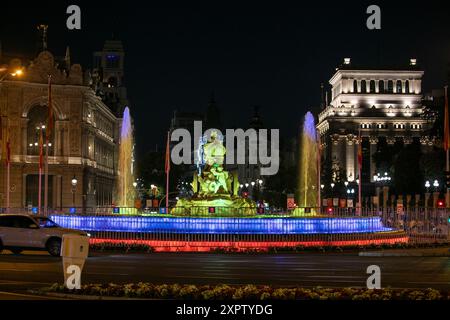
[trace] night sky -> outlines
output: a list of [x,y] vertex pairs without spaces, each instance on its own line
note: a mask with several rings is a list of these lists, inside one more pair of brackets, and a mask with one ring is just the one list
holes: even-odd
[[[241,2],[217,2],[199,5],[185,1],[183,6],[152,6],[145,1],[80,1],[39,1],[40,6],[16,1],[2,4],[2,18],[0,22],[0,38],[5,53],[33,53],[36,48],[36,25],[43,22],[49,24],[49,49],[56,55],[63,56],[67,45],[71,47],[72,63],[81,63],[84,68],[91,66],[93,51],[101,50],[104,41],[114,35],[123,41],[126,52],[126,82],[136,129],[136,141],[140,152],[162,146],[173,110],[204,112],[213,89],[225,124],[229,127],[248,125],[254,105],[260,106],[263,119],[267,127],[280,128],[284,137],[294,135],[306,111],[320,104],[320,82],[327,82],[344,57],[351,57],[354,64],[372,65],[383,64],[406,65],[411,57],[416,57],[425,72],[424,91],[444,86],[450,59],[450,26],[449,11],[444,2],[430,1],[424,2],[400,1],[378,2],[356,1],[315,1],[310,4],[298,1],[296,7],[281,5],[277,2],[257,2],[243,6]],[[69,4],[79,4],[82,11],[82,31],[70,31],[66,29],[66,9]],[[371,4],[378,4],[382,11],[382,31],[371,31],[366,28],[366,7]]]

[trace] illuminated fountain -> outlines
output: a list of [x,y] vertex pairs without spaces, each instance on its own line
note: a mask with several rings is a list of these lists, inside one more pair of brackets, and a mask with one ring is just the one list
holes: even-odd
[[178,200],[176,207],[170,212],[175,214],[198,215],[211,214],[240,215],[249,215],[256,214],[256,206],[255,202],[249,199],[238,196],[239,185],[237,173],[231,173],[225,170],[223,166],[226,149],[223,145],[223,139],[216,131],[212,131],[209,140],[206,136],[201,138],[197,152],[198,156],[197,171],[194,175],[192,185],[194,194],[192,198]]
[[133,136],[129,109],[127,106],[124,111],[121,129],[119,150],[118,169],[119,169],[117,181],[117,198],[116,204],[118,207],[127,208],[127,210],[122,210],[123,213],[128,210],[134,211],[134,204],[136,193],[133,184],[134,180],[133,165],[133,151],[134,147]]
[[[306,112],[302,130],[300,136],[299,169],[299,181],[297,199],[298,208],[294,210],[294,215],[310,215],[317,214],[316,208],[320,207],[318,200],[318,194],[319,190],[318,181],[318,139],[314,121],[314,117],[310,112]],[[311,208],[306,210],[305,208]]]
[[[318,206],[318,160],[317,137],[312,114],[308,112],[305,117],[301,140],[299,190],[298,197],[299,205],[292,216],[288,213],[276,214],[257,214],[255,204],[252,200],[238,196],[239,184],[236,173],[232,174],[224,169],[224,159],[226,152],[221,136],[213,131],[209,139],[202,137],[199,145],[197,171],[194,175],[192,186],[194,193],[193,197],[179,200],[169,214],[134,215],[120,216],[114,215],[100,216],[52,215],[52,220],[64,227],[85,230],[91,234],[91,243],[145,244],[157,251],[212,251],[218,249],[247,250],[267,250],[278,247],[332,246],[342,246],[403,243],[408,242],[408,238],[403,230],[398,230],[385,226],[383,218],[377,215],[371,216],[356,216],[349,213],[342,216],[327,215],[312,209]],[[121,138],[120,155],[119,202],[120,206],[131,206],[134,196],[132,165],[132,137],[128,107],[124,114]]]

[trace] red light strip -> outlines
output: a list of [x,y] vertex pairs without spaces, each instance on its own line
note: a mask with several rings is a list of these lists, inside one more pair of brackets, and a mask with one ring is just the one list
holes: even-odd
[[381,239],[361,240],[339,241],[322,241],[288,242],[214,242],[192,241],[188,242],[184,241],[170,241],[148,240],[93,239],[89,239],[91,244],[100,244],[105,243],[134,245],[147,245],[154,248],[155,252],[209,252],[214,249],[226,249],[233,248],[240,252],[249,249],[266,251],[270,248],[277,247],[287,247],[304,246],[308,247],[315,246],[346,246],[359,245],[361,246],[375,244],[383,244],[408,243],[408,237],[401,237],[399,238]]

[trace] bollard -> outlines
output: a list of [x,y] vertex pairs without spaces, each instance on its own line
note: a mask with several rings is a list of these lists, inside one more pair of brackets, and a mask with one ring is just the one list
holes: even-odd
[[81,289],[81,273],[83,269],[85,261],[88,256],[89,248],[89,236],[84,236],[72,234],[64,234],[62,238],[61,255],[63,259],[64,285],[69,289]]

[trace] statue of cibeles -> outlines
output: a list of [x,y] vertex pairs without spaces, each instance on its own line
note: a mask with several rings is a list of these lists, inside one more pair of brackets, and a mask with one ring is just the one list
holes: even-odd
[[204,145],[204,153],[205,161],[207,166],[213,166],[214,164],[223,165],[224,159],[226,152],[226,148],[224,147],[222,142],[218,139],[218,135],[217,131],[212,131],[210,138],[210,141]]

